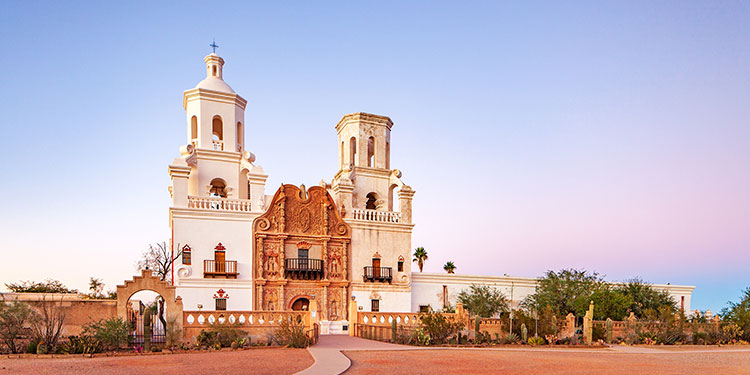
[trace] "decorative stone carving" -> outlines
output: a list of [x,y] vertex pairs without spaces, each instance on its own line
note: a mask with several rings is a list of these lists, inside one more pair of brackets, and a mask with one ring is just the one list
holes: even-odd
[[326,235],[332,233],[336,236],[348,236],[351,232],[349,225],[345,223],[337,210],[333,199],[325,188],[314,186],[305,192],[296,186],[288,184],[281,186],[271,201],[271,209],[256,219],[254,223],[257,230],[262,232],[295,234]]

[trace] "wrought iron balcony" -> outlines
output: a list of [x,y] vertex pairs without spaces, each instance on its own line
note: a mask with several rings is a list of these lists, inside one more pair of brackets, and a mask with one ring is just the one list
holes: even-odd
[[237,270],[237,261],[226,261],[204,260],[204,278],[237,278],[238,273]]
[[370,281],[374,282],[377,281],[382,282],[386,282],[390,283],[392,280],[392,267],[382,267],[364,266],[364,281]]
[[307,280],[312,280],[321,279],[323,275],[323,262],[321,259],[301,258],[287,258],[285,261],[285,274],[287,278]]

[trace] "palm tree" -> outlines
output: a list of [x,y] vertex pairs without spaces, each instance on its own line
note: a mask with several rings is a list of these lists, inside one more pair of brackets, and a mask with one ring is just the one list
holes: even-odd
[[454,271],[456,268],[455,264],[451,261],[449,261],[444,265],[443,269],[448,272],[446,273],[453,274],[454,272]]
[[423,247],[417,247],[419,248],[415,249],[413,262],[416,262],[419,268],[420,272],[422,272],[424,263],[424,261],[428,260],[428,255],[426,251]]

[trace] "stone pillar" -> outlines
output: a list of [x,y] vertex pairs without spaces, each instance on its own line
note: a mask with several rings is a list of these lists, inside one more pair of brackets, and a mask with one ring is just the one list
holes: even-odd
[[353,299],[349,301],[349,311],[348,315],[349,327],[349,336],[355,336],[358,320],[358,309],[356,300]]
[[569,313],[566,317],[566,326],[564,334],[567,338],[575,334],[575,316],[571,313]]
[[593,313],[594,305],[592,300],[590,303],[589,309],[586,313],[584,317],[583,327],[584,341],[586,345],[592,345],[593,323]]
[[[254,166],[249,172],[247,177],[249,188],[249,193],[251,201],[251,209],[255,212],[263,212],[265,207],[265,184],[268,177],[264,172],[263,168],[259,166]],[[239,197],[240,199],[244,199],[244,197]]]
[[401,221],[404,223],[411,223],[412,219],[412,202],[415,191],[409,186],[403,185],[399,191],[399,206],[401,217]]
[[354,206],[353,198],[354,186],[349,178],[342,176],[333,187],[334,194],[335,194],[338,207],[342,214],[342,217],[351,217],[351,213]]
[[188,180],[191,168],[186,165],[169,165],[169,173],[172,180],[171,192],[172,198],[172,206],[184,208],[188,207]]

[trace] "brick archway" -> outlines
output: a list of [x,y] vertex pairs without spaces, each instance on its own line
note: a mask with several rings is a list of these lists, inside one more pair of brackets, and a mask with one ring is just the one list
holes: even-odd
[[167,317],[167,321],[173,321],[180,336],[182,335],[183,317],[183,309],[182,298],[176,295],[176,288],[154,276],[150,270],[143,270],[140,276],[136,276],[131,280],[126,280],[123,285],[117,285],[117,316],[127,321],[127,305],[129,300],[132,295],[140,291],[147,290],[156,292],[164,298]]

